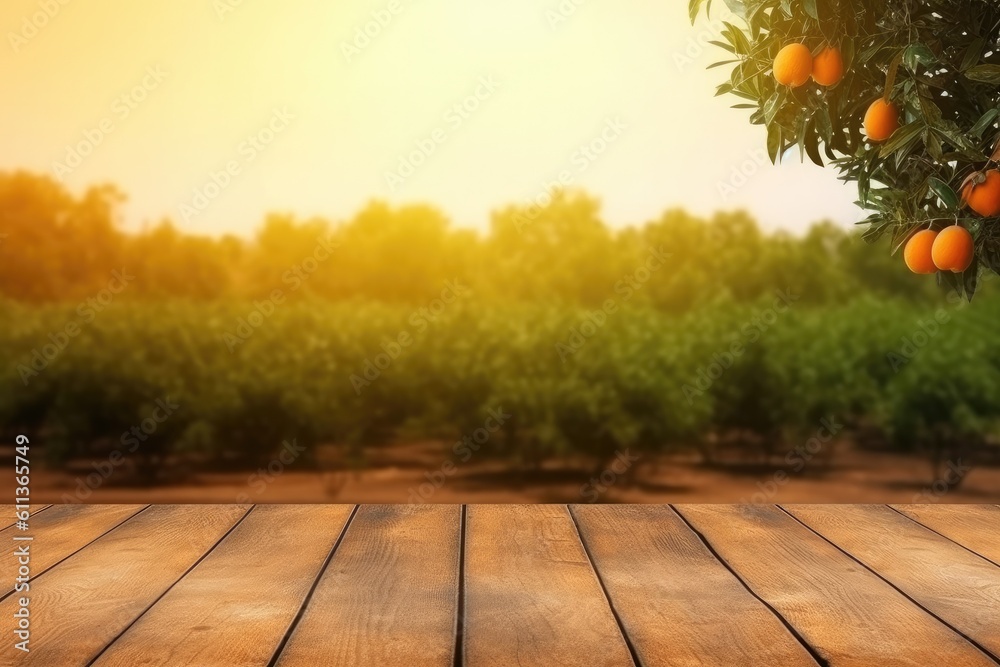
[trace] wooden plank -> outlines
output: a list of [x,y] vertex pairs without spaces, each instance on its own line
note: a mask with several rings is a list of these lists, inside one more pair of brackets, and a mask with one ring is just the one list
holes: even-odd
[[[30,542],[31,552],[31,576],[36,578],[64,559],[78,551],[144,509],[146,505],[56,505],[31,520],[30,530],[24,533],[13,527],[0,531],[0,563],[12,563],[15,550],[25,543],[12,540],[15,535],[31,535],[34,539]],[[14,591],[15,568],[4,568],[0,576],[0,600]]]
[[634,662],[576,530],[566,506],[534,505],[507,506],[477,505],[467,509],[465,593],[465,664],[471,667],[542,666],[620,667]]
[[996,667],[994,662],[964,638],[952,631],[889,585],[779,509],[772,506],[746,505],[738,506],[679,505],[675,508],[706,538],[714,550],[734,569],[755,593],[777,610],[818,654],[833,667],[883,667],[931,665]]
[[461,541],[461,507],[454,505],[367,505],[359,508],[301,618],[280,654],[278,667],[349,667],[354,665],[452,667],[454,660],[455,632],[458,600]]
[[121,666],[224,667],[231,665],[266,665],[298,612],[354,507],[349,505],[259,505],[212,552],[105,651],[94,664],[103,667]]
[[[11,504],[9,505],[0,505],[0,529],[5,530],[16,524],[16,505]],[[38,513],[52,506],[48,504],[40,505],[29,505],[29,516],[33,516]]]
[[1000,566],[1000,507],[993,505],[923,505],[892,505],[893,508],[914,520],[956,542]]
[[810,505],[786,507],[787,511],[880,575],[912,599],[969,638],[1000,661],[1000,568],[883,505]]
[[612,506],[602,505],[571,506],[583,539],[625,629],[643,665],[699,666],[704,665],[748,665],[817,666],[817,662],[771,610],[753,596],[725,566],[721,564],[669,506],[655,505]]
[[[246,513],[248,507],[232,505],[178,506],[163,505],[150,508],[60,564],[30,586],[31,652],[17,655],[17,665],[47,667],[84,665],[172,585]],[[11,619],[20,596],[15,594],[0,602],[0,617]]]

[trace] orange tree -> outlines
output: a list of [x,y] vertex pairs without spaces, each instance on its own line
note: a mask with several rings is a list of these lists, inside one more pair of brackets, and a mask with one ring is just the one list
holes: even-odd
[[[734,107],[752,110],[750,122],[766,127],[766,144],[772,162],[795,150],[822,167],[825,161],[839,170],[841,180],[857,182],[860,206],[870,211],[864,238],[872,243],[888,235],[894,253],[920,229],[940,230],[958,224],[974,238],[973,251],[937,267],[939,280],[971,298],[982,271],[1000,272],[1000,177],[996,171],[1000,98],[1000,3],[988,0],[724,0],[731,16],[718,22],[720,38],[712,42],[733,56],[709,67],[732,65],[731,77],[718,87],[717,95],[730,94],[742,99]],[[689,0],[692,22],[702,10],[712,14],[711,0]]]

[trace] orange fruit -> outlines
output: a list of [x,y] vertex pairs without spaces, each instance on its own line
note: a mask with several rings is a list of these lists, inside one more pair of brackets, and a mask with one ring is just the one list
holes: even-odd
[[832,46],[828,46],[813,58],[813,63],[812,76],[816,83],[823,86],[834,86],[842,80],[844,73],[844,62],[840,50]]
[[900,127],[899,116],[899,109],[891,102],[887,103],[881,98],[871,104],[865,115],[864,122],[864,129],[870,141],[880,142],[889,138]]
[[904,260],[908,269],[917,274],[933,274],[938,270],[932,258],[932,247],[939,233],[929,229],[925,229],[914,234],[907,242],[904,249]]
[[804,44],[794,43],[785,46],[778,53],[774,60],[773,67],[773,74],[776,81],[780,84],[795,88],[801,86],[806,83],[812,74],[813,66],[813,59],[810,51]]
[[984,174],[985,180],[981,183],[969,182],[963,190],[963,197],[971,209],[985,217],[994,217],[1000,215],[1000,170],[993,169]]
[[953,225],[946,228],[939,233],[933,243],[931,253],[934,265],[942,271],[949,270],[955,273],[960,273],[966,270],[972,262],[974,254],[974,243],[971,234],[965,229],[957,225]]

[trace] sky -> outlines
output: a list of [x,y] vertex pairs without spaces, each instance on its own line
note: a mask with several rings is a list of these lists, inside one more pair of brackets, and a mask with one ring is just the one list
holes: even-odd
[[115,182],[128,196],[122,219],[128,229],[169,218],[188,232],[252,234],[269,211],[346,220],[374,198],[397,204],[431,201],[458,226],[486,229],[493,209],[538,199],[554,185],[583,189],[602,200],[604,219],[613,226],[644,223],[677,206],[704,216],[718,210],[747,209],[767,228],[801,231],[822,218],[849,225],[862,218],[854,189],[838,180],[834,171],[800,163],[797,153],[776,167],[766,160],[763,128],[749,125],[746,112],[728,107],[737,100],[713,96],[727,70],[705,67],[727,55],[706,43],[721,24],[703,19],[692,27],[682,0],[337,0],[151,0],[139,3],[131,0],[5,0],[0,8],[0,72],[4,94],[0,109],[0,170],[25,169],[54,176],[77,194],[93,184]]

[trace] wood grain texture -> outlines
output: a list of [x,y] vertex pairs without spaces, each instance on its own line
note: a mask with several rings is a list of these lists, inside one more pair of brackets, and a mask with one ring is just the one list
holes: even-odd
[[268,505],[258,506],[200,563],[145,614],[93,664],[103,667],[227,667],[231,665],[266,665],[291,624],[352,511],[351,505]]
[[898,511],[1000,566],[1000,507],[993,505],[977,505],[945,506],[924,504],[922,505],[891,505]]
[[[23,543],[12,540],[15,535],[29,535],[34,538],[31,542],[31,577],[38,577],[60,561],[82,549],[108,531],[128,520],[146,507],[145,505],[57,505],[31,519],[29,532],[22,532],[13,527],[0,531],[0,563],[13,563],[15,549]],[[0,574],[0,600],[14,591],[15,569],[5,567]]]
[[318,585],[302,618],[294,629],[276,664],[280,667],[344,667],[377,665],[381,667],[452,667],[453,661],[459,582],[461,507],[453,505],[369,505],[360,507]]
[[466,535],[465,618],[465,665],[472,667],[547,667],[554,666],[618,667],[633,664],[632,658],[571,518],[566,506],[536,505],[501,506],[477,505],[468,507]]
[[582,536],[623,625],[644,666],[699,667],[705,665],[779,665],[783,667],[816,666],[816,661],[770,609],[753,596],[714,556],[670,507],[659,505],[608,506],[604,505],[571,506]]
[[[10,504],[8,505],[0,505],[0,529],[6,529],[14,525],[17,519],[15,515],[16,509],[16,505]],[[29,516],[33,516],[43,510],[48,509],[51,505],[46,504],[42,505],[29,505]]]
[[[248,506],[221,505],[201,506],[164,506],[151,507],[60,564],[31,585],[31,652],[17,655],[17,665],[29,667],[72,667],[85,664],[173,584],[247,512]],[[20,593],[0,601],[0,618],[11,619]]]
[[754,505],[734,506],[680,505],[675,508],[704,536],[719,555],[743,578],[754,592],[777,610],[832,667],[880,667],[942,665],[960,667],[996,665],[989,657],[890,586],[778,508]]
[[883,505],[792,505],[784,509],[877,573],[918,603],[1000,659],[1000,568]]

